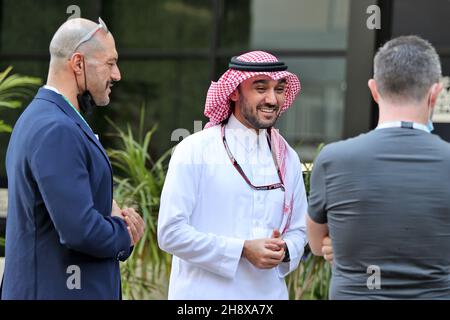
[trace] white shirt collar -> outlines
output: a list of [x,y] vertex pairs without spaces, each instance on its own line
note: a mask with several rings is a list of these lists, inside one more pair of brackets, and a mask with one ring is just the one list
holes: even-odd
[[410,125],[412,129],[416,129],[424,131],[430,134],[430,130],[423,124],[418,123],[414,122],[400,121],[395,121],[393,122],[389,122],[383,123],[379,125],[375,128],[375,130],[387,128],[401,128],[401,127],[405,128],[409,128]]
[[62,95],[57,89],[53,87],[48,85],[45,85],[42,87],[48,90],[50,90],[60,95]]

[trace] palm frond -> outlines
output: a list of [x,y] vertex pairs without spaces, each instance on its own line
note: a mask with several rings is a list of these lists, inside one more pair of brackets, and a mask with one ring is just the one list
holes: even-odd
[[11,66],[4,71],[0,73],[0,103],[1,101],[0,107],[6,103],[10,103],[10,107],[20,107],[21,105],[20,100],[28,97],[34,94],[36,87],[42,84],[41,79],[33,77],[23,76],[16,74],[9,75],[12,70]]
[[3,132],[9,133],[12,132],[12,128],[9,125],[5,124],[3,120],[0,120],[0,133]]
[[[21,107],[23,103],[23,100],[31,96],[35,93],[35,89],[42,83],[41,79],[33,77],[23,76],[16,74],[10,74],[13,68],[10,66],[0,73],[0,109],[5,108],[12,109],[16,109]],[[12,128],[4,122],[0,120],[0,132],[11,132]]]

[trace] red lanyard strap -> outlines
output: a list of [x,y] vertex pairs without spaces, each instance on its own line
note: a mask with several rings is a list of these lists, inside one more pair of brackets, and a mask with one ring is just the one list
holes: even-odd
[[[253,189],[258,190],[267,190],[282,189],[282,191],[286,191],[284,186],[283,181],[280,170],[276,161],[274,157],[275,164],[280,181],[279,183],[269,185],[261,186],[256,186],[252,184],[244,172],[242,168],[232,154],[227,143],[225,136],[225,124],[222,124],[221,130],[222,140],[226,151],[231,162],[236,169],[249,186]],[[272,150],[269,139],[268,137],[269,148]]]

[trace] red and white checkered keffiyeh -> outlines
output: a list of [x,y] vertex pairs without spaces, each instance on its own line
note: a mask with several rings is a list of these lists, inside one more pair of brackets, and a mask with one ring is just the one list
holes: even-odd
[[[265,72],[243,71],[228,69],[217,82],[212,82],[208,91],[205,106],[204,114],[211,120],[206,124],[205,128],[211,127],[220,123],[231,115],[230,100],[230,95],[236,90],[240,83],[252,77],[260,75],[266,75],[275,80],[286,79],[286,91],[285,102],[280,111],[283,112],[291,106],[295,99],[296,95],[300,92],[301,88],[300,82],[297,76],[287,71]],[[262,63],[267,62],[276,62],[279,60],[274,56],[264,51],[254,51],[243,54],[237,57],[237,59],[246,62]]]
[[282,235],[286,233],[290,225],[292,215],[294,194],[289,186],[286,182],[286,176],[287,172],[286,168],[287,164],[287,143],[281,135],[275,128],[270,130],[271,145],[275,160],[279,168],[281,175],[282,181],[285,187],[284,199],[283,212],[283,216],[280,231]]
[[[281,112],[285,111],[291,106],[301,89],[300,81],[296,75],[286,71],[265,72],[247,71],[228,69],[217,82],[212,82],[208,91],[206,100],[204,113],[210,120],[204,128],[208,128],[219,124],[231,115],[230,96],[243,81],[258,75],[266,75],[275,80],[286,79],[286,89],[285,102],[281,108]],[[280,233],[285,234],[290,224],[293,206],[293,193],[286,184],[286,174],[287,144],[278,131],[274,129],[269,131],[271,132],[271,142],[273,150],[285,187],[285,192],[283,214],[282,224],[280,228]],[[269,62],[279,62],[276,57],[266,52],[260,51],[254,51],[243,54],[237,57],[237,59],[246,62],[260,63]]]

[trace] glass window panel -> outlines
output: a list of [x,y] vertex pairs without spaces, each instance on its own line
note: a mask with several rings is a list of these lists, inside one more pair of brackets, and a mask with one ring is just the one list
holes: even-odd
[[[52,37],[59,26],[72,15],[66,12],[70,5],[74,4],[74,1],[64,0],[45,0],[41,1],[25,0],[18,1],[14,0],[3,0],[0,20],[1,24],[0,50],[4,53],[12,52],[17,53],[25,53],[48,52],[49,44]],[[82,17],[93,19],[97,12],[96,1],[83,0],[75,2],[80,8]]]
[[443,46],[446,47],[450,46],[450,40],[443,30],[449,30],[450,26],[450,21],[448,17],[450,10],[450,1],[446,0],[434,0],[430,6],[431,2],[420,0],[393,0],[392,37],[415,34],[420,36],[428,40],[435,46],[439,47]]
[[134,0],[131,5],[129,0],[112,0],[110,1],[103,1],[105,17],[107,18],[106,23],[111,25],[111,29],[115,37],[118,49],[171,48],[209,48],[211,43],[212,19],[212,2],[208,0]]
[[65,13],[70,5],[75,4],[80,7],[82,17],[96,21],[100,13],[114,35],[119,49],[174,48],[209,48],[211,43],[212,17],[212,3],[207,0],[161,0],[157,1],[135,0],[132,5],[126,0],[92,1],[46,0],[42,1],[24,0],[19,1],[11,0],[3,0],[1,23],[2,34],[0,44],[1,52],[47,52],[50,40],[56,30],[71,14]]
[[310,161],[314,158],[317,146],[323,142],[327,143],[342,139],[345,93],[345,59],[341,58],[326,58],[322,59],[314,58],[305,58],[297,59],[280,57],[286,62],[289,67],[289,71],[295,73],[300,79],[302,85],[302,89],[293,106],[281,116],[277,126],[290,144],[298,151],[302,159],[306,161]]
[[230,48],[266,48],[289,49],[346,49],[347,33],[349,10],[349,0],[280,0],[276,1],[268,0],[249,0],[245,1],[225,1],[222,46]]
[[250,0],[228,0],[223,2],[224,6],[223,11],[223,18],[220,35],[220,46],[226,48],[249,48],[250,22]]

